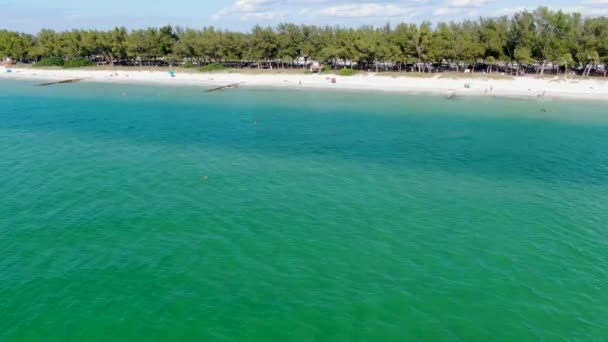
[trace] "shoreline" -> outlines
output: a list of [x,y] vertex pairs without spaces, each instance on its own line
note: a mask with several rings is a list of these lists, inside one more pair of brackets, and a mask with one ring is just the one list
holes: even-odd
[[[81,79],[85,82],[129,84],[144,84],[174,86],[187,86],[218,87],[237,83],[244,87],[253,87],[295,89],[308,89],[342,91],[361,91],[399,93],[414,95],[438,95],[448,97],[476,96],[527,99],[572,99],[602,101],[608,100],[608,81],[549,78],[544,79],[529,77],[521,77],[513,79],[485,79],[477,77],[448,78],[434,77],[424,78],[401,75],[397,77],[371,74],[364,74],[352,76],[338,76],[331,74],[267,74],[219,73],[193,73],[177,72],[173,78],[167,71],[115,70],[96,70],[76,69],[66,70],[56,69],[0,68],[0,79],[27,80],[41,80],[56,81],[70,79]],[[332,79],[336,79],[336,83],[332,83]]]

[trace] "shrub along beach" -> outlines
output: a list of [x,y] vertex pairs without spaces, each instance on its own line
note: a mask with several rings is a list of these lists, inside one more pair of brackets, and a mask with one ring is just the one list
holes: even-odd
[[409,24],[403,23],[396,26],[348,28],[282,24],[275,28],[256,26],[248,33],[215,30],[212,26],[201,30],[169,26],[130,31],[122,27],[109,31],[77,30],[62,32],[43,30],[35,35],[0,30],[0,56],[28,63],[38,62],[42,65],[75,66],[88,65],[83,59],[99,64],[175,66],[181,64],[192,67],[198,67],[213,63],[220,63],[226,67],[281,68],[307,68],[315,61],[332,68],[352,68],[368,71],[415,71],[422,72],[459,71],[518,74],[529,73],[547,74],[573,73],[605,76],[608,62],[608,17],[586,18],[576,13],[556,12],[541,6],[532,12],[524,11],[511,16],[484,18],[474,21]]

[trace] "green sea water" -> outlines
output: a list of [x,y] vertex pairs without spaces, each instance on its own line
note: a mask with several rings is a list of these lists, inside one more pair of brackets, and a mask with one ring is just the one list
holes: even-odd
[[204,94],[202,89],[85,83],[47,87],[7,80],[0,82],[0,341],[608,341],[608,104],[599,102],[529,101],[482,98],[455,99],[375,93],[350,93],[246,89]]

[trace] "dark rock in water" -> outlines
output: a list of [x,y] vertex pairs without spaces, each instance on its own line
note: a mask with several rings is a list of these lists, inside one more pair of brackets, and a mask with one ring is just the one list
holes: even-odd
[[44,83],[36,85],[37,86],[47,86],[59,84],[76,83],[81,81],[84,79],[70,79],[68,80],[56,81],[54,82]]
[[233,83],[235,84],[231,84],[224,86],[219,87],[206,90],[205,92],[210,92],[219,91],[227,89],[234,89],[239,87],[240,85],[240,83]]

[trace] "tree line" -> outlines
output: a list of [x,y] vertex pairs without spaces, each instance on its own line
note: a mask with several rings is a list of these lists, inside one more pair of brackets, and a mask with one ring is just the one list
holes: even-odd
[[470,70],[523,72],[532,70],[537,73],[577,71],[583,75],[600,74],[606,76],[608,60],[608,17],[586,18],[577,13],[567,13],[540,7],[532,11],[521,11],[511,16],[491,17],[453,22],[411,24],[405,23],[380,27],[364,26],[357,28],[288,24],[280,24],[276,28],[256,26],[248,33],[219,30],[209,26],[200,30],[168,26],[129,31],[123,27],[107,31],[89,30],[76,30],[61,32],[45,29],[34,35],[0,29],[0,57],[9,57],[26,63],[59,57],[65,60],[83,58],[109,64],[144,65],[171,63],[187,63],[191,65],[203,65],[211,63],[223,63],[232,66],[249,66],[285,68],[303,66],[295,60],[317,60],[337,68],[355,68],[367,70],[384,70],[430,72],[442,67],[452,68],[457,71]]

